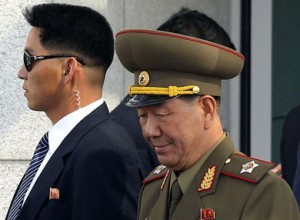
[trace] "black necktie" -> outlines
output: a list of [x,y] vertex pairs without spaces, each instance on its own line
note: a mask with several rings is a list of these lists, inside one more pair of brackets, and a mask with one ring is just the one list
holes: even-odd
[[21,210],[24,199],[24,197],[33,179],[39,167],[48,151],[49,147],[48,142],[48,133],[46,133],[40,141],[34,153],[33,157],[27,170],[24,175],[17,193],[13,201],[10,209],[8,215],[7,220],[15,220],[18,216]]
[[179,202],[180,201],[183,194],[181,190],[177,179],[173,182],[171,189],[170,199],[169,214],[169,218],[170,220]]

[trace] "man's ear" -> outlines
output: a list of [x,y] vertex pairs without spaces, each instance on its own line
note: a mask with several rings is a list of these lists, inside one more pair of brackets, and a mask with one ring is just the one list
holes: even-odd
[[73,79],[76,73],[77,63],[76,59],[72,57],[71,57],[67,59],[66,59],[64,63],[63,70],[63,75],[65,79],[65,82],[67,82]]
[[205,123],[205,128],[209,128],[212,126],[213,122],[216,117],[217,114],[217,110],[218,106],[216,101],[212,96],[208,95],[205,95],[200,97],[201,105],[203,110]]
[[67,68],[66,69],[63,74],[65,78],[67,76],[68,76],[70,72],[70,68],[69,67]]

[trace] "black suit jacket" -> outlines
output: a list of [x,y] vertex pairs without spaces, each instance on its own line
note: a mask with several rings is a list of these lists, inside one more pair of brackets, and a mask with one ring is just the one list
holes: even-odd
[[295,173],[293,185],[293,191],[299,207],[300,209],[300,155],[298,151],[297,162],[298,160],[297,165],[297,167]]
[[288,114],[285,120],[283,129],[282,134],[280,149],[280,154],[282,166],[282,177],[287,181],[292,189],[293,185],[297,164],[297,157],[298,149],[300,138],[300,105],[292,109]]
[[[109,117],[109,113],[105,103],[104,103],[81,121],[69,134],[63,141],[51,158],[42,172],[31,191],[21,211],[18,220],[109,220],[131,220],[136,219],[136,212],[137,202],[141,179],[137,164],[137,156],[133,146],[133,142],[129,135],[115,122]],[[49,191],[50,187],[59,189],[60,195],[60,199],[49,199]]]
[[139,121],[139,119],[136,108],[131,107],[127,107],[125,104],[127,100],[131,96],[127,95],[120,103],[111,113],[112,117],[124,128],[128,131],[133,139],[138,153],[140,165],[140,169],[143,177],[146,177],[155,167],[159,165],[159,161],[158,160],[155,152],[151,146],[148,143],[143,136],[141,127]]

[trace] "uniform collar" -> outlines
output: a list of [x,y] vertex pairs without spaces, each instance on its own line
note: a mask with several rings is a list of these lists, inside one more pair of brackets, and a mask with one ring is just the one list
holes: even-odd
[[[208,158],[219,144],[224,140],[226,136],[224,132],[222,136],[201,158],[200,158],[193,166],[187,169],[180,174],[178,178],[179,185],[183,193],[184,194],[193,180],[197,173]],[[172,171],[171,178],[171,185],[177,178],[176,174],[173,172]]]

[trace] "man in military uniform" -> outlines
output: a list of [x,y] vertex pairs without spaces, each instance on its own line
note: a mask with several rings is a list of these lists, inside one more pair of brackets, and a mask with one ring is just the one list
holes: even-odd
[[150,30],[135,30],[120,31],[116,37],[116,50],[119,58],[124,67],[135,75],[135,83],[130,88],[129,92],[132,97],[127,103],[128,106],[137,108],[144,136],[153,147],[162,165],[158,167],[144,180],[140,196],[138,215],[140,220],[183,220],[196,219],[253,220],[262,219],[279,220],[300,219],[298,208],[292,192],[285,181],[269,171],[271,163],[248,157],[242,154],[235,149],[228,134],[223,131],[219,113],[221,89],[221,80],[233,78],[239,74],[243,67],[244,59],[243,55],[230,48],[201,39],[167,32]]

